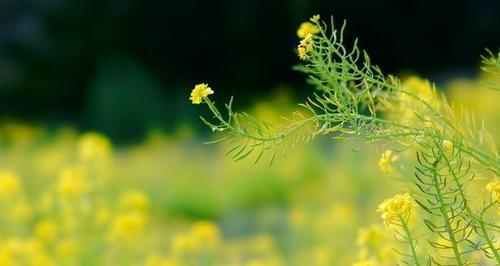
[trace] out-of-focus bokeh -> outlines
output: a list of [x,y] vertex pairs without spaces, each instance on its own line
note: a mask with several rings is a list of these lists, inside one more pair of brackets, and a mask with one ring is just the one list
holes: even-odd
[[327,137],[299,146],[269,167],[265,164],[254,165],[252,159],[235,162],[223,154],[231,145],[204,145],[209,130],[201,126],[198,116],[206,113],[205,106],[193,106],[187,99],[195,83],[208,82],[215,91],[214,98],[220,104],[234,94],[239,107],[266,121],[276,122],[294,110],[295,103],[312,92],[301,75],[290,69],[298,60],[294,50],[298,41],[295,32],[298,25],[312,14],[335,15],[338,22],[348,19],[347,38],[361,37],[361,47],[369,51],[374,62],[387,72],[399,74],[419,73],[437,82],[451,99],[471,109],[483,119],[496,140],[500,139],[500,118],[498,110],[498,93],[485,88],[478,73],[479,56],[487,48],[500,48],[500,1],[421,1],[412,4],[393,1],[194,1],[71,1],[57,0],[25,1],[3,0],[0,6],[0,265],[302,265],[347,265],[372,257],[384,265],[395,265],[399,259],[393,249],[399,245],[390,232],[384,228],[376,209],[381,200],[401,191],[405,183],[383,174],[376,165],[383,148],[356,143],[335,143]]
[[194,83],[208,82],[218,90],[215,96],[220,102],[233,94],[243,104],[250,105],[257,96],[268,96],[270,91],[283,85],[292,87],[297,97],[308,95],[303,76],[290,69],[297,61],[294,50],[297,43],[296,29],[301,22],[318,12],[325,18],[334,15],[339,26],[345,18],[349,22],[346,34],[349,41],[359,36],[361,46],[369,52],[374,62],[388,73],[416,72],[439,82],[455,74],[475,75],[480,55],[484,53],[484,48],[497,49],[500,45],[500,2],[493,0],[464,1],[438,1],[426,0],[410,3],[389,0],[377,1],[358,0],[350,1],[309,0],[245,1],[222,0],[144,1],[25,0],[2,0],[0,4],[0,115],[55,124],[70,123],[83,129],[99,130],[112,136],[115,141],[139,141],[151,126],[172,130],[197,118],[199,110],[187,105],[185,100]]

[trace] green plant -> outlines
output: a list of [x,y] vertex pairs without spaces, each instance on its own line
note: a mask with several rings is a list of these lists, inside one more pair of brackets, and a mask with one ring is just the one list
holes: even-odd
[[[483,123],[479,124],[473,114],[448,102],[446,96],[438,91],[430,82],[414,77],[402,81],[391,75],[384,74],[381,69],[372,63],[367,52],[359,48],[357,39],[350,48],[345,45],[344,37],[345,21],[340,29],[336,28],[332,17],[328,25],[316,16],[302,24],[297,33],[301,39],[296,52],[304,64],[294,67],[307,75],[309,84],[315,88],[315,92],[305,103],[299,104],[299,109],[289,117],[283,125],[274,125],[256,119],[247,113],[233,111],[233,98],[226,105],[223,113],[207,95],[213,92],[207,85],[206,95],[198,94],[201,102],[206,103],[213,115],[213,119],[200,119],[213,130],[223,135],[211,143],[226,142],[234,145],[226,153],[237,161],[254,154],[256,164],[267,151],[271,154],[270,163],[279,155],[284,155],[299,142],[307,142],[318,135],[326,135],[339,140],[358,140],[368,143],[390,143],[400,152],[416,148],[417,160],[414,177],[409,178],[413,183],[415,201],[425,213],[419,218],[428,230],[425,236],[429,248],[443,250],[434,252],[427,258],[427,264],[448,265],[468,265],[476,251],[485,254],[490,260],[500,264],[498,244],[495,238],[499,228],[495,223],[490,210],[498,206],[497,191],[490,189],[492,197],[484,197],[484,205],[474,208],[476,199],[469,196],[468,186],[478,174],[488,178],[497,178],[500,174],[500,159],[494,139],[487,132]],[[395,232],[410,246],[411,254],[407,255],[412,260],[402,260],[408,264],[419,265],[423,254],[418,254],[417,241],[409,227],[407,217],[399,216],[399,223],[391,225],[404,230]],[[499,57],[488,51],[488,56],[483,57],[483,70],[488,73],[488,86],[496,88],[500,70]],[[397,157],[391,157],[391,151],[378,164],[389,173]]]

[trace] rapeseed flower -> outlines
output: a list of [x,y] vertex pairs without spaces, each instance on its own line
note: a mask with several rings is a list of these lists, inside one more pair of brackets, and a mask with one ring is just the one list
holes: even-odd
[[397,156],[393,155],[393,151],[391,150],[386,150],[381,156],[378,162],[378,165],[380,169],[383,173],[389,173],[393,172],[393,168],[392,164],[398,160],[400,158]]
[[305,60],[308,58],[308,54],[313,48],[313,43],[312,36],[311,34],[307,34],[300,42],[297,49],[297,52],[301,60]]
[[310,22],[303,22],[299,27],[297,30],[297,36],[302,39],[303,38],[307,37],[309,35],[319,34],[320,30],[317,26]]
[[202,102],[203,98],[214,93],[214,92],[209,86],[208,88],[208,84],[202,83],[201,84],[197,84],[193,90],[192,91],[189,99],[191,100],[192,104],[199,104]]
[[442,145],[443,149],[446,153],[450,154],[453,152],[454,146],[453,144],[450,140],[446,139],[442,141],[444,142],[443,143]]
[[392,198],[386,200],[379,205],[377,211],[382,213],[381,217],[383,220],[385,225],[388,226],[392,224],[395,224],[397,219],[402,218],[406,218],[410,213],[413,206],[412,198],[408,192],[404,194],[400,194],[396,195]]
[[94,161],[106,160],[110,157],[111,153],[112,147],[111,143],[107,137],[101,134],[93,132],[89,132],[82,135],[78,141],[78,150],[80,158],[84,160],[96,160]]
[[21,189],[21,183],[18,177],[15,173],[8,171],[1,171],[0,174],[0,198],[10,198],[16,196],[20,193]]
[[486,190],[490,192],[493,201],[498,201],[500,198],[500,180],[496,180],[491,182],[486,185]]
[[109,239],[113,241],[126,241],[134,239],[142,233],[146,224],[147,218],[145,214],[134,212],[130,212],[123,214],[119,215],[114,221],[109,235]]
[[42,241],[47,243],[51,243],[55,241],[57,234],[57,226],[55,222],[51,220],[45,219],[47,220],[43,220],[36,225],[35,230],[35,234],[37,238],[38,239]]
[[130,210],[145,211],[149,208],[150,203],[149,199],[146,194],[141,191],[137,191],[135,190],[133,191],[127,191],[120,196],[120,204],[122,208]]

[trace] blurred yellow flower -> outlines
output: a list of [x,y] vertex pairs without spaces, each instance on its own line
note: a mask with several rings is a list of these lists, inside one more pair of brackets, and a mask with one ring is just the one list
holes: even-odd
[[[303,22],[299,27],[297,30],[297,36],[302,39],[309,35],[312,35],[317,34],[320,32],[319,28],[310,22]],[[319,20],[319,17],[318,18]]]
[[55,241],[57,234],[57,225],[51,220],[43,220],[37,224],[35,228],[35,234],[38,239],[44,242],[48,243],[52,243]]
[[486,185],[486,190],[490,192],[492,197],[493,202],[494,201],[498,201],[500,198],[500,180],[496,180],[491,182]]
[[146,194],[141,191],[138,191],[135,190],[131,191],[127,191],[123,193],[120,197],[120,204],[122,208],[130,210],[146,211],[149,207],[150,203],[149,199]]
[[211,249],[215,248],[219,245],[220,239],[220,232],[216,224],[208,221],[199,221],[193,225],[191,230],[191,234],[196,243],[203,248]]
[[8,171],[0,171],[0,198],[10,198],[19,195],[19,194],[21,190],[21,184],[20,180],[16,174],[12,172]]
[[[429,81],[424,79],[422,79],[416,76],[410,76],[403,81],[402,86],[403,90],[404,90],[414,96],[418,97],[423,100],[426,101],[430,100],[434,98],[434,93],[431,85]],[[406,96],[404,97],[408,97],[410,96]]]
[[192,101],[192,104],[199,104],[202,102],[203,98],[214,93],[214,92],[207,84],[203,83],[199,84],[198,83],[192,91],[189,99]]
[[108,138],[101,134],[93,132],[89,132],[84,134],[79,138],[78,143],[78,150],[80,158],[84,160],[93,160],[97,161],[102,160],[106,160],[110,157],[112,149],[112,145]]
[[89,185],[87,180],[86,174],[84,169],[80,167],[65,167],[61,172],[58,185],[57,184],[57,189],[60,194],[65,197],[72,198],[79,197],[88,190]]
[[377,211],[382,213],[381,217],[383,220],[385,225],[388,226],[395,223],[395,219],[402,218],[408,217],[406,216],[410,214],[413,204],[412,198],[408,192],[404,194],[398,194],[391,198],[386,200],[379,205]]
[[365,228],[363,228],[359,229],[358,234],[357,241],[356,241],[358,246],[362,247],[363,246],[376,247],[380,246],[383,242],[387,240],[388,236],[387,238],[386,230],[377,225],[372,225],[372,226]]
[[130,212],[123,214],[119,215],[114,221],[109,235],[109,239],[113,241],[127,241],[132,240],[139,236],[143,231],[143,230],[146,225],[147,218],[144,213]]
[[177,234],[172,238],[171,243],[171,248],[173,253],[176,254],[181,254],[181,253],[193,251],[195,249],[195,245],[192,240],[189,234]]
[[0,245],[0,266],[15,266],[19,265],[34,266],[51,266],[55,265],[52,259],[43,248],[40,242],[33,239],[24,239],[14,238],[2,241]]
[[307,34],[300,42],[297,49],[297,52],[301,60],[305,60],[308,58],[308,54],[313,48],[313,43],[312,36],[311,34]]
[[389,173],[393,172],[393,169],[392,164],[398,160],[399,158],[398,156],[392,155],[393,151],[391,150],[386,150],[381,156],[378,162],[379,169],[384,173]]
[[443,141],[443,146],[442,144],[443,149],[446,153],[451,154],[453,151],[454,147],[453,143],[450,140],[446,139],[444,140]]

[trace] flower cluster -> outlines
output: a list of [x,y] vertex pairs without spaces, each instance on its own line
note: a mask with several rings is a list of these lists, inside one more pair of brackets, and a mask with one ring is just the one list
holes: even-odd
[[203,83],[199,84],[198,83],[192,91],[189,99],[191,100],[192,104],[199,104],[202,102],[203,98],[214,93],[214,92],[207,84]]
[[308,54],[313,48],[313,35],[318,34],[320,31],[318,27],[312,23],[312,22],[317,23],[320,18],[319,15],[314,15],[310,20],[311,22],[306,22],[302,23],[299,27],[297,31],[297,36],[301,39],[299,44],[297,50],[298,55],[301,60],[305,60],[308,58]]
[[379,205],[377,211],[381,213],[381,217],[383,220],[385,225],[388,226],[394,224],[398,224],[398,221],[403,218],[407,218],[410,213],[413,206],[412,198],[408,193],[403,194],[398,194],[391,198],[386,200]]
[[399,156],[393,155],[393,151],[391,150],[386,150],[381,156],[378,162],[378,165],[380,169],[383,173],[389,173],[393,172],[393,168],[392,164],[398,160],[399,160]]

